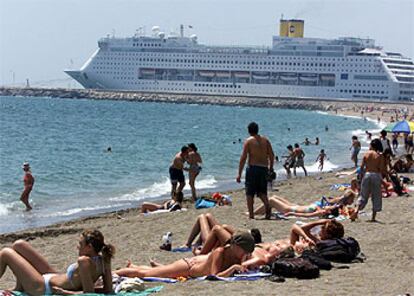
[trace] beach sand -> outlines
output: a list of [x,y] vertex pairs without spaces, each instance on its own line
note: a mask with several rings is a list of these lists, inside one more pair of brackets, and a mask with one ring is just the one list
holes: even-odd
[[[414,220],[413,216],[414,202],[412,197],[392,197],[383,199],[383,211],[376,216],[381,223],[369,223],[371,201],[366,208],[367,215],[361,215],[357,222],[344,221],[346,236],[351,236],[357,239],[367,259],[364,263],[349,264],[349,269],[334,269],[330,271],[322,271],[320,278],[312,280],[287,279],[285,283],[275,283],[265,280],[226,283],[228,282],[191,281],[174,284],[165,284],[160,294],[165,295],[213,295],[219,293],[227,295],[384,295],[414,294]],[[196,210],[188,203],[189,210],[180,212],[156,214],[144,216],[134,209],[87,218],[41,228],[0,235],[0,247],[10,246],[14,240],[21,238],[29,241],[46,256],[51,265],[64,272],[67,266],[77,260],[77,240],[83,229],[96,228],[103,232],[107,243],[113,243],[118,250],[113,261],[113,269],[123,267],[128,259],[137,264],[148,264],[150,257],[162,263],[167,263],[190,255],[190,253],[175,253],[159,250],[162,235],[169,231],[173,232],[173,248],[183,245],[197,216],[202,213],[210,212],[222,223],[229,224],[241,229],[260,228],[264,242],[288,237],[291,226],[297,219],[267,221],[258,216],[256,220],[249,220],[245,214],[246,206],[244,190],[229,192],[233,198],[233,205],[206,210]],[[337,195],[341,194],[330,190],[331,184],[349,182],[352,177],[339,178],[333,173],[325,173],[317,176],[303,177],[280,182],[276,187],[278,191],[269,193],[285,197],[293,202],[304,204],[317,200],[323,195]],[[360,116],[359,110],[353,110],[354,103],[332,103],[333,110],[338,109],[338,114],[343,114]],[[9,269],[0,280],[0,288],[11,288],[15,285],[13,275]],[[365,114],[376,120],[377,115],[381,115],[381,111]],[[256,198],[255,205],[261,205],[260,200]],[[414,180],[414,174],[408,176]]]
[[[192,281],[175,284],[166,284],[161,293],[167,295],[212,295],[220,292],[229,295],[347,295],[396,295],[414,292],[414,266],[413,197],[392,197],[383,199],[383,211],[377,215],[380,223],[368,223],[371,206],[370,202],[366,208],[368,215],[362,215],[356,222],[344,221],[346,235],[354,237],[359,241],[363,252],[367,258],[366,262],[350,264],[350,269],[334,269],[330,271],[322,271],[320,278],[312,280],[287,279],[285,283],[275,283],[265,280],[225,283],[226,282]],[[135,209],[117,213],[112,213],[18,233],[0,236],[0,247],[9,246],[17,238],[27,239],[46,256],[50,263],[63,272],[68,265],[77,259],[76,245],[79,234],[84,228],[97,228],[104,233],[106,240],[117,247],[117,253],[113,263],[113,269],[125,266],[127,258],[138,264],[147,264],[150,258],[154,258],[160,262],[167,263],[190,255],[190,253],[175,253],[159,250],[162,235],[169,231],[173,232],[173,248],[184,244],[193,222],[200,213],[211,212],[222,223],[230,224],[240,229],[260,228],[265,242],[287,237],[291,226],[297,219],[267,221],[258,216],[256,220],[249,220],[245,214],[246,208],[244,191],[230,192],[233,198],[233,206],[218,207],[210,210],[190,210],[181,212],[156,214],[144,216]],[[270,194],[279,194],[295,202],[303,204],[316,200],[322,195],[335,195],[339,193],[330,191],[330,184],[348,182],[351,177],[341,178],[335,177],[334,173],[326,173],[319,176],[313,176],[282,181],[277,187],[278,191]],[[14,284],[13,274],[8,270],[0,282],[0,288],[11,288]],[[256,205],[260,205],[260,200],[256,199]]]

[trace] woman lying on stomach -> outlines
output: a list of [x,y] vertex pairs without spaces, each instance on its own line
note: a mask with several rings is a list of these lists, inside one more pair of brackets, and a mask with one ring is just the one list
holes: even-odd
[[[8,266],[16,276],[16,286],[14,290],[24,292],[34,296],[39,295],[64,294],[82,294],[78,292],[101,292],[108,293],[112,292],[111,259],[115,251],[113,246],[104,243],[104,237],[100,231],[96,230],[87,230],[80,235],[78,246],[79,254],[77,262],[70,265],[67,269],[66,273],[60,273],[50,266],[46,259],[27,242],[23,240],[19,240],[14,243],[11,248],[3,248],[0,252],[0,279]],[[103,279],[103,288],[99,289],[95,289],[95,283],[101,275]]]
[[241,264],[249,254],[253,252],[255,245],[253,237],[247,232],[242,232],[234,234],[226,244],[217,248],[209,254],[197,256],[189,258],[184,258],[167,265],[143,266],[130,265],[128,267],[115,271],[116,275],[130,277],[165,277],[169,278],[186,277],[197,277],[211,275],[226,277],[233,275],[236,272],[243,271],[246,269]]

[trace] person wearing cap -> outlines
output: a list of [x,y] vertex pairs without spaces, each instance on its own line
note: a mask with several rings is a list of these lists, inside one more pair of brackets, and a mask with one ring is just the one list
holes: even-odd
[[31,192],[33,188],[34,182],[35,180],[30,170],[30,164],[26,162],[25,161],[22,168],[25,173],[23,180],[24,184],[24,189],[21,195],[20,200],[24,203],[26,207],[26,211],[29,211],[33,209],[29,203],[29,197]]
[[186,277],[196,277],[214,275],[221,277],[226,277],[231,276],[236,272],[242,272],[248,269],[240,264],[254,251],[255,245],[254,239],[250,233],[246,232],[241,232],[233,235],[226,245],[218,248],[208,254],[178,260],[168,265],[164,265],[153,262],[150,264],[153,266],[139,266],[130,264],[125,268],[120,269],[114,272],[119,276],[134,277],[165,277],[169,278]]
[[271,210],[269,204],[267,192],[267,181],[268,171],[273,171],[274,158],[275,158],[271,143],[270,142],[267,137],[258,134],[259,130],[258,124],[252,121],[248,126],[248,132],[250,136],[245,141],[243,145],[243,150],[240,158],[239,165],[238,174],[236,178],[236,182],[240,183],[242,172],[247,160],[248,165],[246,169],[245,182],[247,205],[250,219],[254,219],[254,196],[257,195],[262,201],[266,209],[266,219],[270,219],[271,215]]

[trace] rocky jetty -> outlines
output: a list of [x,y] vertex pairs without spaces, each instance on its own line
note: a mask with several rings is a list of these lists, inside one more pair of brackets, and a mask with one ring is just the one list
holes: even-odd
[[[110,100],[122,100],[142,102],[180,103],[190,104],[210,104],[228,106],[239,106],[258,107],[275,108],[292,109],[315,110],[332,111],[347,105],[361,104],[366,106],[368,102],[356,102],[343,100],[339,101],[320,99],[281,98],[247,97],[207,95],[200,95],[153,93],[149,93],[130,91],[113,91],[89,89],[40,88],[22,88],[0,87],[0,96],[17,96],[45,97],[60,98],[83,99]],[[370,104],[375,104],[375,102],[370,102]],[[386,104],[384,101],[380,104]],[[394,102],[391,104],[399,104]]]

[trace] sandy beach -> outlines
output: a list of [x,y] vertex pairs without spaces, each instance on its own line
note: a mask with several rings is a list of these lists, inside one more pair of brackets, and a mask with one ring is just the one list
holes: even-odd
[[[371,209],[371,201],[366,208],[367,215],[361,215],[357,222],[344,221],[346,236],[351,236],[357,239],[367,259],[364,263],[349,264],[349,269],[334,269],[330,271],[322,271],[320,278],[312,280],[302,280],[288,279],[283,283],[275,283],[265,280],[226,283],[224,282],[195,281],[173,284],[164,284],[164,289],[159,293],[165,295],[212,295],[218,293],[229,295],[387,295],[397,295],[414,292],[414,269],[413,192],[410,197],[392,197],[383,199],[383,210],[377,217],[380,223],[367,223]],[[246,203],[243,191],[228,192],[233,198],[233,206],[220,207],[207,210],[195,210],[191,204],[187,204],[188,210],[174,213],[163,213],[145,216],[139,213],[139,208],[87,218],[41,228],[28,230],[10,234],[0,235],[0,247],[10,246],[13,241],[20,238],[28,240],[45,255],[51,264],[63,272],[69,264],[77,260],[76,240],[84,228],[96,228],[102,231],[107,242],[114,244],[118,250],[113,262],[113,269],[123,267],[128,259],[139,264],[147,264],[151,257],[164,264],[190,255],[190,253],[174,253],[159,250],[162,235],[169,231],[173,232],[173,248],[183,245],[197,216],[202,213],[210,212],[222,223],[229,224],[241,229],[260,228],[264,241],[271,241],[288,236],[291,225],[297,220],[306,221],[302,219],[276,220],[267,221],[258,216],[256,220],[249,220],[245,213]],[[323,195],[339,195],[340,192],[330,190],[331,184],[349,182],[352,177],[339,178],[333,173],[324,173],[304,178],[302,177],[280,182],[277,187],[278,192],[269,192],[285,197],[294,202],[304,204],[317,200]],[[350,103],[332,103],[331,112],[341,114],[361,116],[360,110]],[[14,276],[9,269],[0,281],[0,288],[12,288],[14,284]],[[381,120],[388,120],[391,113],[383,115],[379,105],[375,105],[376,111],[364,114],[375,120],[381,115]],[[414,174],[405,174],[413,180]],[[413,111],[413,105],[410,106],[409,116]],[[257,198],[256,205],[262,204]]]

